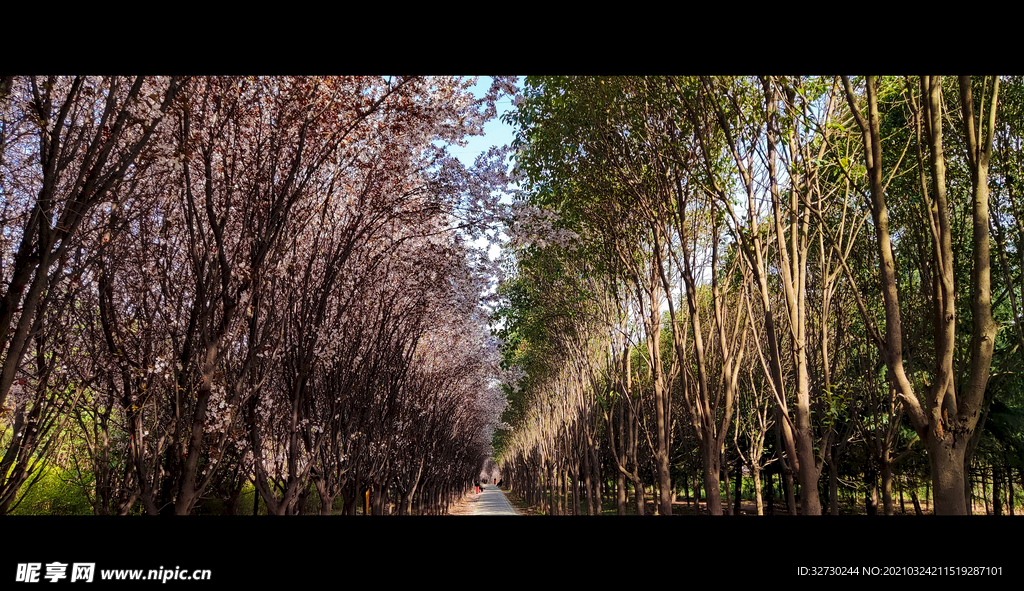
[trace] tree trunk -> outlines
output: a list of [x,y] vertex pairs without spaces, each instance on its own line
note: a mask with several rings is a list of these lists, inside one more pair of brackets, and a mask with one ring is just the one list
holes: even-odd
[[896,481],[898,489],[900,502],[900,509],[899,513],[903,515],[907,512],[905,511],[904,484],[904,478],[902,474],[897,477]]
[[700,491],[702,487],[701,482],[700,471],[695,467],[691,467],[693,479],[693,485],[694,503],[698,510],[700,505]]
[[720,464],[720,474],[719,472],[720,486],[725,490],[726,498],[722,510],[724,515],[733,515],[732,508],[732,493],[730,485],[730,477],[727,462],[723,459]]
[[687,477],[681,478],[686,502],[688,507],[692,505],[692,499],[690,491],[689,480]]
[[333,506],[336,495],[329,495],[321,494],[321,515],[328,516],[333,515]]
[[830,446],[831,459],[829,463],[829,514],[835,516],[839,516],[838,497],[838,470],[836,453],[835,452],[835,446]]
[[557,492],[557,482],[555,476],[555,468],[554,463],[551,459],[546,462],[547,470],[545,476],[547,495],[547,513],[551,515],[558,515],[558,508],[557,501],[555,497]]
[[787,504],[788,515],[797,515],[797,507],[794,487],[793,476],[791,471],[784,469],[781,475]]
[[882,451],[881,465],[882,473],[882,493],[884,512],[885,515],[890,516],[894,514],[894,510],[892,494],[892,484],[893,476],[892,465],[887,448]]
[[949,446],[942,441],[936,443],[929,439],[928,454],[932,477],[931,482],[932,486],[933,510],[935,515],[960,515],[966,513],[968,508],[968,500],[965,493],[965,476],[963,463],[964,459],[965,448],[964,444]]
[[584,486],[586,493],[587,511],[587,515],[594,515],[594,505],[592,481],[592,472],[590,468],[591,461],[589,449],[585,447],[583,451],[583,462]]
[[620,472],[618,472],[616,476],[616,497],[617,515],[625,515],[626,513],[627,492],[626,487],[626,480],[625,475]]
[[580,466],[578,460],[574,464],[574,471],[572,477],[573,498],[572,515],[580,515],[581,498],[580,491]]
[[720,461],[720,456],[716,450],[712,448],[712,442],[702,441],[701,446],[703,465],[703,475],[705,483],[705,493],[707,504],[707,515],[723,515],[723,511],[720,487],[721,468]]
[[410,483],[401,503],[399,515],[411,515],[413,499],[422,477],[422,473],[426,460],[426,456],[422,456],[420,460],[419,465],[415,474],[411,479]]
[[562,469],[558,471],[561,479],[561,497],[558,501],[558,513],[561,515],[567,515],[565,508],[569,494],[568,487],[565,486],[565,472],[568,468],[562,467]]
[[734,503],[735,501],[734,515],[742,515],[742,463],[738,461],[736,463],[735,488]]
[[919,516],[923,516],[923,513],[917,491],[916,482],[915,485],[910,488],[910,493],[911,497],[915,510],[915,515]]
[[993,473],[992,485],[993,495],[993,514],[999,516],[1003,515],[1002,490],[1002,480],[1001,468],[994,461],[992,465]]
[[756,507],[757,515],[760,516],[764,515],[764,509],[762,497],[761,486],[760,470],[753,468],[751,472],[754,488],[754,498]]
[[1015,516],[1015,499],[1013,477],[1013,468],[1008,462],[1006,465],[1006,471],[1008,491],[1008,501],[1010,516]]
[[[618,408],[615,419],[615,425],[609,424],[605,427],[609,430],[609,441],[610,451],[616,455],[618,465],[628,466],[627,453],[628,443],[626,429],[624,423],[624,417],[625,411],[623,402],[620,398],[615,404]],[[617,470],[616,478],[617,488],[617,515],[625,515],[627,499],[626,476],[621,470]],[[616,447],[611,439],[617,431],[619,445]],[[628,359],[629,351],[627,347],[625,353]],[[628,360],[626,365],[628,369]]]
[[[793,474],[787,454],[784,450],[795,446],[786,435],[787,431],[780,425],[787,421],[782,409],[776,404],[776,415],[775,428],[777,456],[779,463],[779,472],[782,480],[783,490],[789,515],[797,515],[795,494],[793,480]],[[768,324],[770,319],[766,319],[766,325]]]
[[872,516],[877,515],[878,501],[877,473],[872,460],[869,460],[869,464],[865,469],[864,477],[865,491],[865,506],[867,515]]

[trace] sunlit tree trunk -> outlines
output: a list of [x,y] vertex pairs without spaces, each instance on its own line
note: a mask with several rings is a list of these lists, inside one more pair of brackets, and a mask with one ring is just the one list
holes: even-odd
[[879,343],[889,374],[913,426],[927,447],[937,515],[969,513],[964,463],[967,444],[978,422],[985,389],[988,382],[997,326],[992,318],[989,243],[988,172],[998,92],[998,78],[983,81],[983,98],[991,101],[986,115],[985,108],[976,122],[971,77],[959,77],[960,97],[972,189],[972,336],[969,374],[962,392],[955,392],[953,360],[955,341],[955,302],[951,218],[946,195],[945,157],[943,148],[942,81],[940,77],[921,77],[921,119],[926,130],[931,179],[931,226],[938,279],[935,289],[936,368],[932,385],[923,392],[916,392],[904,369],[901,320],[895,265],[884,186],[881,137],[876,77],[868,76],[867,83],[868,116],[863,116],[848,77],[843,78],[850,107],[862,132],[866,154],[872,213],[879,252],[881,283],[886,323],[884,341]]

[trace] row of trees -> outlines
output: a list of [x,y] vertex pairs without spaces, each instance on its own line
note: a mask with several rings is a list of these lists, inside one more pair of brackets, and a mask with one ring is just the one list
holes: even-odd
[[1012,497],[1020,486],[1022,333],[1019,326],[1024,230],[1019,200],[1022,80],[996,77],[664,77],[528,77],[526,94],[510,121],[518,127],[518,166],[527,179],[518,217],[502,310],[505,364],[523,367],[528,376],[511,389],[507,420],[517,429],[496,439],[507,478],[525,490],[556,490],[559,470],[584,483],[591,513],[607,466],[617,481],[620,513],[625,509],[627,479],[640,492],[646,483],[657,485],[659,514],[670,514],[684,464],[699,466],[709,514],[728,512],[719,483],[749,472],[761,513],[761,473],[769,466],[782,476],[791,513],[837,513],[840,483],[855,479],[882,493],[882,510],[892,514],[896,469],[924,453],[936,514],[968,513],[971,493],[968,470],[981,443]]
[[496,78],[487,98],[473,98],[472,80],[450,77],[5,77],[0,95],[0,191],[2,198],[0,337],[0,514],[9,513],[54,458],[80,484],[96,514],[190,514],[207,498],[221,499],[233,512],[244,486],[253,486],[270,514],[294,514],[316,493],[326,515],[340,496],[350,513],[368,489],[376,512],[389,500],[402,511],[439,511],[475,478],[487,455],[502,396],[492,384],[498,360],[479,301],[491,278],[486,258],[468,244],[493,223],[499,191],[506,181],[501,152],[486,154],[468,171],[443,148],[481,130],[500,94],[511,90],[509,79]]

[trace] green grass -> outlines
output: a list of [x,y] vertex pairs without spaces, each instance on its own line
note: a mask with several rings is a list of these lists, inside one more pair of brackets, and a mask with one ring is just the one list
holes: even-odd
[[93,510],[80,485],[72,479],[72,473],[52,468],[43,468],[44,472],[38,481],[25,491],[24,487],[20,501],[10,515],[93,515]]

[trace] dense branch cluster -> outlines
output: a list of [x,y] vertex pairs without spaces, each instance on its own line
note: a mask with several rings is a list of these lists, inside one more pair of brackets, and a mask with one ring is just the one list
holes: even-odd
[[[631,485],[642,514],[646,486],[655,485],[658,514],[671,514],[678,491],[702,490],[705,510],[713,515],[738,511],[744,483],[751,485],[758,514],[773,508],[762,504],[762,477],[772,495],[776,475],[790,513],[838,513],[841,493],[866,499],[868,511],[895,512],[894,487],[908,491],[916,506],[923,484],[938,514],[966,513],[990,472],[1001,504],[1014,504],[1013,474],[1021,475],[1020,317],[1022,230],[1019,165],[1021,80],[995,77],[529,77],[510,121],[519,128],[517,166],[526,180],[512,221],[501,317],[504,361],[527,374],[511,387],[506,420],[515,428],[498,437],[502,468],[527,497],[553,511],[600,510],[601,490],[614,482],[621,514]],[[586,488],[566,510],[567,482]]]
[[11,511],[54,454],[83,487],[96,514],[195,513],[212,498],[235,510],[245,487],[252,486],[269,514],[295,514],[314,506],[329,515],[340,494],[349,513],[369,489],[373,511],[439,511],[476,476],[489,452],[490,436],[502,404],[494,383],[499,358],[479,302],[493,276],[487,260],[468,243],[494,224],[506,179],[502,152],[486,154],[468,171],[443,148],[480,131],[510,80],[497,77],[487,98],[474,98],[470,80],[451,77],[217,77],[173,78],[5,77],[0,138],[2,333],[0,514]]

